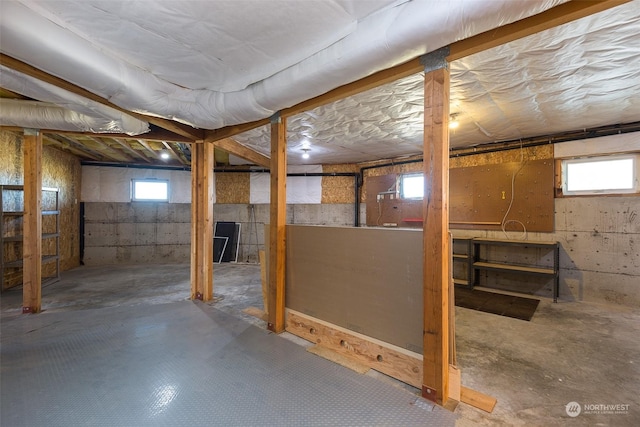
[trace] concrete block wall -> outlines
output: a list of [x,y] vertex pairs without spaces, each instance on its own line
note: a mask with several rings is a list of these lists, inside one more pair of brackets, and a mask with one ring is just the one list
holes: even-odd
[[[555,200],[555,233],[528,233],[527,239],[533,241],[558,241],[560,245],[560,301],[586,301],[622,305],[636,308],[640,307],[640,197],[587,197],[559,198]],[[481,285],[514,291],[518,290],[545,297],[551,297],[551,283],[547,280],[524,276],[481,272]],[[505,239],[504,233],[497,231],[481,231],[453,230],[454,237],[483,237]],[[539,265],[550,265],[550,255],[539,252],[533,254]],[[532,253],[522,255],[521,263],[531,262]],[[492,258],[499,260],[503,255],[497,250],[489,254]],[[523,233],[508,233],[509,238],[518,239]],[[510,260],[518,260],[518,254],[510,253]]]
[[191,215],[191,205],[183,203],[170,203],[132,202],[128,203],[108,202],[85,202],[85,238],[84,261],[85,265],[105,265],[123,263],[175,263],[188,262],[190,257]]
[[[559,241],[561,246],[560,257],[560,301],[586,301],[617,304],[632,307],[640,306],[640,197],[579,197],[555,199],[555,233],[528,233],[527,239],[535,241]],[[85,203],[85,265],[127,263],[189,263],[190,251],[190,204],[144,203]],[[264,249],[264,224],[269,222],[269,204],[215,204],[214,209],[214,220],[241,222],[241,233],[238,262],[258,262],[258,250]],[[353,204],[301,204],[287,206],[287,223],[340,226],[353,226]],[[551,282],[529,276],[518,276],[482,272],[481,284],[507,290],[516,290],[547,297],[551,297]],[[475,237],[506,238],[501,231],[484,231],[452,230],[455,237]],[[530,263],[534,258],[539,265],[550,265],[552,255],[539,251],[523,255],[522,263]],[[497,250],[490,255],[499,260],[504,255]],[[361,205],[360,219],[365,219],[365,205]],[[510,238],[518,239],[522,233],[509,233]]]
[[[85,265],[105,265],[121,263],[183,263],[190,261],[191,205],[182,203],[163,203],[141,202],[120,203],[114,202],[85,202],[85,244],[84,261]],[[214,220],[236,222],[241,223],[240,244],[238,254],[238,262],[258,263],[258,251],[264,249],[264,224],[269,222],[269,204],[214,204]],[[287,206],[287,223],[341,226],[352,226],[354,221],[354,204],[296,204]],[[361,218],[364,218],[364,205],[361,211]]]

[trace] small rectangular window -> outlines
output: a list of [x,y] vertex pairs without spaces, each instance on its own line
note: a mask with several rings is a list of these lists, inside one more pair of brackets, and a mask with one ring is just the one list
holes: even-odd
[[623,155],[618,156],[608,156],[562,160],[563,194],[566,195],[613,194],[638,193],[637,155]]
[[169,185],[168,180],[146,179],[132,179],[132,193],[131,197],[132,201],[168,201],[169,197]]
[[406,199],[422,199],[424,196],[424,174],[420,173],[421,174],[405,174],[401,175],[400,184],[401,198]]

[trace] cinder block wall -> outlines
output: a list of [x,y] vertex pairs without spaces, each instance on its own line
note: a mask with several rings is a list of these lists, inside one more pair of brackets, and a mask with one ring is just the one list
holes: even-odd
[[[585,198],[559,198],[555,200],[555,221],[556,231],[552,233],[528,233],[527,241],[558,241],[560,245],[560,301],[584,301],[640,307],[640,251],[637,246],[640,241],[640,197],[589,197]],[[506,290],[525,292],[546,297],[551,296],[551,281],[525,276],[517,276],[492,272],[481,272],[480,285]],[[483,237],[505,239],[502,231],[483,231],[453,230],[454,237]],[[540,254],[539,260],[541,265],[550,265],[551,260],[548,254]],[[510,260],[518,260],[517,254],[510,253]],[[518,237],[519,233],[509,233],[512,238]],[[501,256],[494,252],[491,256]],[[528,264],[532,260],[522,260]]]
[[103,265],[123,263],[175,263],[188,262],[190,255],[190,241],[191,205],[184,203],[160,203],[138,202],[125,203],[109,202],[86,202],[85,207],[85,240],[84,261],[85,265]]
[[[191,211],[191,204],[139,202],[124,203],[110,202],[86,202],[85,207],[85,244],[84,261],[85,265],[103,265],[123,263],[184,263],[190,261]],[[214,204],[214,220],[236,222],[241,224],[238,262],[258,263],[258,251],[264,249],[264,224],[269,222],[269,205],[261,204]],[[354,204],[300,204],[287,206],[287,223],[341,226],[352,226],[354,219]]]

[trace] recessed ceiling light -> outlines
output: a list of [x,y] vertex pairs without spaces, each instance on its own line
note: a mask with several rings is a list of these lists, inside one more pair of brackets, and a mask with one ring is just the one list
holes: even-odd
[[168,154],[166,151],[162,151],[160,154],[160,157],[165,160],[170,158],[169,152]]

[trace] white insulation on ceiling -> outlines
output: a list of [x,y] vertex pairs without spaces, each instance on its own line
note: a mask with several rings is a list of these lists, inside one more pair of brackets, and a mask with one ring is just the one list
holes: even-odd
[[2,100],[0,112],[0,125],[29,128],[104,133],[124,133],[133,136],[149,132],[149,124],[112,108],[72,93],[40,80],[24,75],[0,65],[0,86],[6,89],[43,102],[44,103],[12,100]]
[[456,41],[537,13],[563,2],[559,0],[530,1],[522,0],[382,1],[285,1],[267,2],[259,0],[230,2],[208,1],[117,2],[113,1],[22,1],[0,1],[2,52],[93,92],[128,110],[172,119],[201,128],[213,129],[268,117],[277,111],[378,71],[403,62]]
[[[451,112],[461,126],[450,131],[451,148],[456,148],[636,121],[640,119],[640,1],[635,1],[465,58],[451,63]],[[423,142],[423,102],[424,80],[420,73],[288,118],[288,154],[290,163],[306,163],[301,157],[306,147],[310,156],[309,162],[320,163],[357,162],[421,154]],[[268,125],[233,137],[239,142],[269,156],[270,131]]]

